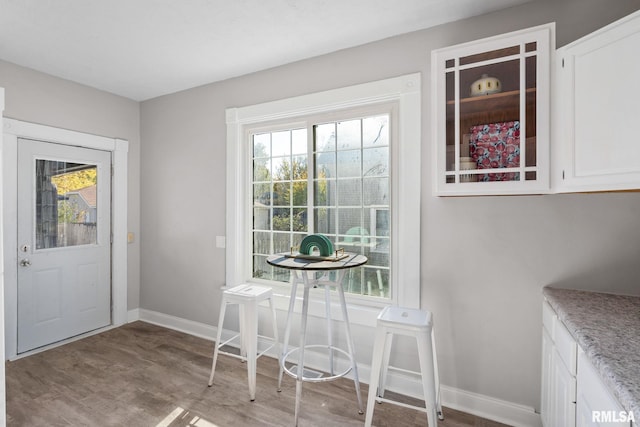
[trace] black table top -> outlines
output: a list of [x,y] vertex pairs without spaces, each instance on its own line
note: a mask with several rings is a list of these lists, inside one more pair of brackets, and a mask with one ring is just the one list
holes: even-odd
[[328,260],[315,260],[296,258],[285,256],[289,253],[284,254],[278,254],[270,255],[267,259],[267,263],[273,266],[287,269],[302,270],[335,270],[352,268],[360,266],[367,263],[368,259],[366,256],[353,253],[345,253],[349,256],[338,261]]

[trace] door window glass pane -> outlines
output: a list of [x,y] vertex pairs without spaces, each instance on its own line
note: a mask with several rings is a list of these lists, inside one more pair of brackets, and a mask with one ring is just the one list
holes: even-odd
[[95,165],[91,165],[48,160],[36,159],[36,182],[35,225],[36,249],[45,249],[78,245],[97,244],[97,169]]

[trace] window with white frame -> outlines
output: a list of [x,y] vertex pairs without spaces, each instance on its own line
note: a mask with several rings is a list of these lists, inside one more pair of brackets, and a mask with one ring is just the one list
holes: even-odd
[[291,251],[307,234],[320,233],[329,236],[336,246],[367,255],[369,262],[345,279],[345,289],[351,297],[365,304],[390,303],[411,307],[419,307],[420,280],[420,74],[404,76],[272,102],[227,110],[227,240],[226,274],[228,286],[251,281],[276,284],[289,281],[289,271],[274,269],[265,262],[269,254]]
[[348,293],[385,298],[390,298],[390,214],[391,210],[390,179],[390,152],[392,116],[390,106],[375,113],[361,114],[343,111],[339,114],[342,119],[307,118],[303,128],[292,126],[270,130],[262,126],[256,131],[249,129],[248,138],[252,153],[252,178],[251,182],[253,218],[252,225],[252,278],[287,282],[289,273],[267,264],[266,259],[270,254],[286,252],[298,247],[303,238],[310,233],[321,233],[329,237],[337,248],[367,256],[369,261],[365,266],[350,270],[345,278],[344,289]]

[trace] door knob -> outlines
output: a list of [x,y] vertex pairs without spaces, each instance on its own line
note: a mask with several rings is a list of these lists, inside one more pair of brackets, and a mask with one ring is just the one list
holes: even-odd
[[20,265],[23,267],[27,267],[31,265],[31,263],[28,259],[24,259],[20,261]]

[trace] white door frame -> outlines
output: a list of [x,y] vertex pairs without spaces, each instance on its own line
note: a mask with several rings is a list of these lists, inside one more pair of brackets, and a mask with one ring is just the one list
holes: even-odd
[[16,358],[17,352],[17,233],[12,231],[17,230],[17,151],[18,137],[108,151],[112,152],[112,280],[112,326],[118,326],[127,323],[127,177],[128,141],[124,140],[104,137],[11,119],[4,118],[4,134],[1,156],[3,191],[1,205],[4,232],[2,238],[4,268],[5,350],[5,359]]
[[[4,363],[5,357],[4,308],[4,259],[3,255],[4,251],[4,247],[0,243],[0,361]],[[0,425],[6,425],[6,398],[5,375],[5,364],[1,362],[0,367]],[[2,172],[0,175],[0,237],[4,236],[4,232],[2,220],[3,214],[3,200],[4,178]],[[0,87],[0,126],[3,122],[4,100],[4,88]],[[3,171],[2,164],[4,148],[2,142],[4,137],[0,133],[0,171]]]

